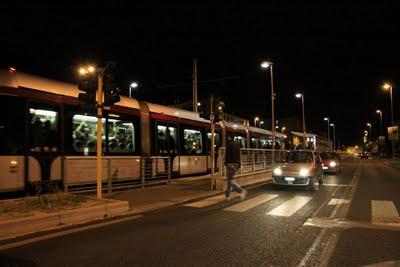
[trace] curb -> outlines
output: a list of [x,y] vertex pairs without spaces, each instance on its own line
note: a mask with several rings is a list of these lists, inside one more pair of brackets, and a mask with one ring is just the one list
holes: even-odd
[[129,214],[129,201],[120,201],[116,202],[112,202],[90,207],[81,208],[65,211],[61,211],[56,213],[40,215],[25,218],[21,218],[9,220],[0,223],[0,241],[19,237],[41,231],[69,225],[81,224],[100,219],[109,218]]

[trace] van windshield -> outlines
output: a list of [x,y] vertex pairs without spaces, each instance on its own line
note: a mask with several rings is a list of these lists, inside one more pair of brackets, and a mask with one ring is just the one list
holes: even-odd
[[292,151],[288,153],[284,161],[286,163],[312,163],[313,161],[313,157],[311,152],[301,151]]

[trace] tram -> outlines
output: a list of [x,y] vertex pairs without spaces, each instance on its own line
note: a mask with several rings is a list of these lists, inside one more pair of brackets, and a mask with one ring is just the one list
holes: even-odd
[[[0,192],[26,191],[30,184],[45,182],[55,182],[62,186],[95,184],[96,180],[96,163],[95,159],[97,138],[97,118],[95,114],[83,113],[78,100],[79,88],[75,85],[49,79],[12,70],[0,70]],[[121,100],[104,112],[102,143],[105,158],[112,159],[113,168],[117,170],[117,180],[126,181],[138,179],[140,171],[139,161],[140,157],[163,156],[170,157],[173,177],[204,174],[210,171],[211,167],[210,147],[211,143],[211,126],[209,121],[190,111],[169,107],[121,96]],[[266,148],[271,144],[271,132],[269,131],[232,122],[220,121],[216,126],[216,150],[226,143],[226,136],[230,134],[241,147]],[[278,140],[284,136],[278,134]]]

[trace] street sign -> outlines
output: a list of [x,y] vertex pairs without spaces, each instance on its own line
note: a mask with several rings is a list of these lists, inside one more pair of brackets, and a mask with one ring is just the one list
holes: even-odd
[[385,136],[379,136],[379,144],[385,144]]
[[399,137],[398,126],[391,126],[393,127],[388,127],[388,140],[395,141],[399,140]]

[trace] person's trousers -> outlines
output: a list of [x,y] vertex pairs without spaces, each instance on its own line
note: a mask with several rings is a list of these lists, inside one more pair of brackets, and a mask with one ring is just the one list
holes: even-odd
[[226,197],[228,197],[231,195],[232,191],[237,191],[235,192],[241,193],[243,190],[240,186],[233,181],[234,176],[236,171],[234,167],[228,167],[227,165],[227,184]]

